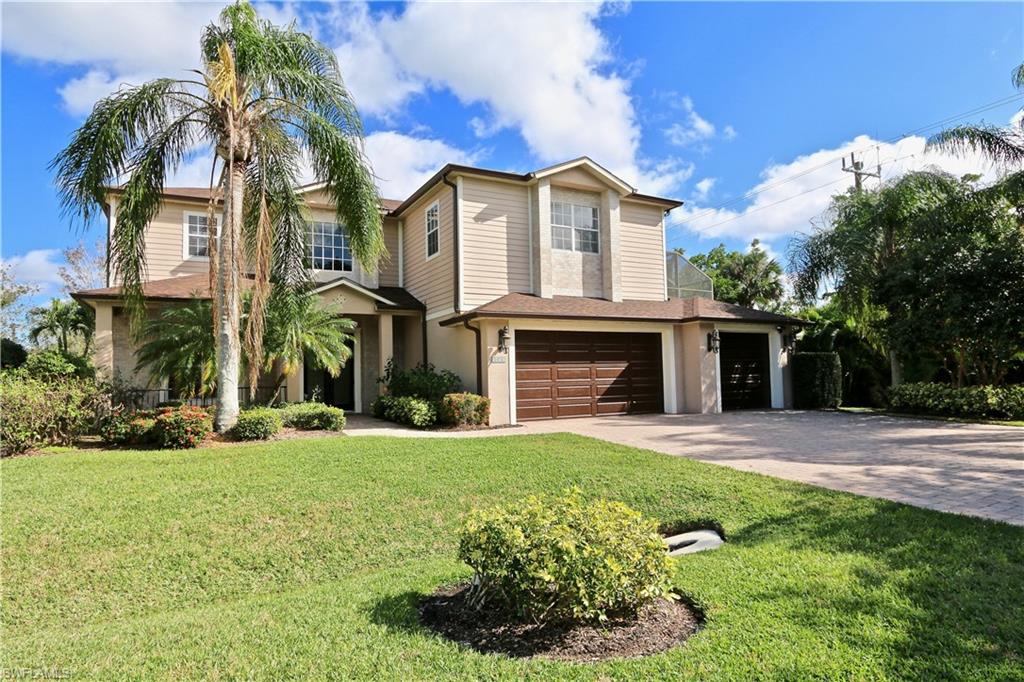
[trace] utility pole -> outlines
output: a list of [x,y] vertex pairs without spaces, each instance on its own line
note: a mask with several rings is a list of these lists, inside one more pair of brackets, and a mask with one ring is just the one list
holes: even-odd
[[855,157],[855,153],[851,151],[850,160],[850,164],[848,167],[845,156],[842,160],[842,171],[853,173],[855,180],[855,188],[858,193],[863,190],[863,177],[873,177],[881,180],[881,167],[879,163],[875,173],[864,171],[864,165],[863,161],[857,161]]

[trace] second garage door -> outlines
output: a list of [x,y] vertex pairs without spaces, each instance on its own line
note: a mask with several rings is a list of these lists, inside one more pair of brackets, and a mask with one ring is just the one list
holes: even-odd
[[611,415],[663,411],[663,391],[660,335],[653,333],[605,333],[534,331],[517,331],[515,339],[516,418],[522,420]]
[[721,333],[720,338],[720,363],[723,410],[750,409],[763,409],[771,407],[769,368],[769,343],[767,334],[755,333]]

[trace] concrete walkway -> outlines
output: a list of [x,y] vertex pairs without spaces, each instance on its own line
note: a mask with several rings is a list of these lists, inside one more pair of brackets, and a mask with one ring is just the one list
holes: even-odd
[[644,415],[531,422],[520,427],[456,433],[414,431],[369,418],[354,416],[346,430],[350,435],[441,436],[469,437],[568,432],[835,489],[950,512],[968,514],[1024,525],[1024,428],[921,420],[867,414],[785,411],[753,411],[706,415]]

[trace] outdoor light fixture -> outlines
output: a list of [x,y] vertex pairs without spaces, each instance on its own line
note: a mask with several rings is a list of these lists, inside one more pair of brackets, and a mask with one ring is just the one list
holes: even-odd
[[498,352],[504,353],[508,351],[508,341],[510,334],[510,332],[507,325],[498,330]]
[[708,352],[718,353],[720,348],[720,335],[717,329],[707,334],[707,348]]

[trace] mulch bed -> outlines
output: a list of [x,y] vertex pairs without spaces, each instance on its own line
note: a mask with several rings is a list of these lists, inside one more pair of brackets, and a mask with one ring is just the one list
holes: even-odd
[[681,644],[700,629],[701,614],[681,601],[659,600],[641,609],[636,618],[610,620],[600,624],[552,623],[541,626],[509,620],[506,614],[488,610],[477,610],[468,604],[468,584],[440,588],[420,604],[421,623],[445,637],[483,653],[500,654],[516,658],[540,658],[571,662],[592,662],[617,658],[637,658],[661,652]]

